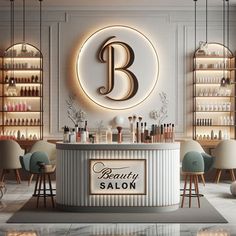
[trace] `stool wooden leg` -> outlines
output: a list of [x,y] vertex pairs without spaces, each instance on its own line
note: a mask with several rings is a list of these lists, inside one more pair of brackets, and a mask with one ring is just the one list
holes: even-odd
[[203,174],[201,174],[201,179],[204,186],[205,186],[205,179]]
[[235,180],[234,170],[232,169],[229,170],[230,172],[232,182],[236,181]]
[[52,187],[50,175],[49,173],[48,176],[49,186],[51,198],[53,209],[55,207],[54,204],[54,200]]
[[15,174],[17,183],[20,184],[21,182],[21,178],[19,172],[19,170],[17,169],[15,169]]
[[194,179],[195,190],[198,202],[198,206],[200,209],[200,198],[199,193],[198,180],[198,176],[196,175],[195,174]]
[[190,177],[189,192],[189,208],[191,208],[191,204],[192,192],[192,175],[188,176]]
[[220,178],[221,176],[222,170],[221,169],[217,169],[217,171],[215,179],[215,183],[219,183]]
[[39,199],[41,191],[42,178],[42,174],[38,174],[39,176],[39,186],[38,190],[37,203],[37,209],[39,205]]
[[36,181],[35,185],[34,192],[33,196],[37,196],[36,195],[38,188],[39,176],[37,173]]
[[184,205],[184,201],[186,193],[187,177],[189,176],[185,175],[184,182],[184,187],[182,199],[181,207],[182,209]]
[[43,174],[43,190],[44,204],[45,209],[46,207],[46,176],[47,175]]
[[30,178],[28,182],[28,185],[29,187],[32,182],[34,175],[35,174],[31,174],[30,177]]
[[3,168],[1,178],[1,182],[4,182],[6,173],[6,170],[4,169]]

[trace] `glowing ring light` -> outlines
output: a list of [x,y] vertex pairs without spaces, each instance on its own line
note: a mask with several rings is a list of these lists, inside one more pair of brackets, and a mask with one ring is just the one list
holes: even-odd
[[[132,28],[124,26],[110,26],[97,31],[88,38],[83,44],[79,52],[77,59],[77,72],[78,80],[82,89],[89,99],[100,106],[110,109],[120,110],[130,108],[136,106],[144,101],[151,93],[154,89],[158,79],[159,67],[158,57],[154,47],[148,38],[138,31]],[[123,69],[127,64],[128,68]],[[113,73],[113,79],[110,78]]]

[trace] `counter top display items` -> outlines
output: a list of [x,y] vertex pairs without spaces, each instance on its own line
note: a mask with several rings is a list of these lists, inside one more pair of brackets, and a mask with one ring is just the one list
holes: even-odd
[[35,46],[25,43],[20,43],[13,45],[6,50],[3,59],[3,77],[1,81],[2,87],[1,93],[2,105],[1,114],[2,112],[1,133],[1,138],[5,138],[23,140],[27,139],[34,140],[42,139],[43,135],[43,82],[42,73],[43,69],[42,56],[41,52]]
[[[87,121],[84,121],[84,127],[80,126],[75,128],[69,128],[68,126],[64,126],[63,141],[65,143],[76,143],[89,144],[93,143],[110,144],[115,143],[120,144],[124,143],[129,144],[135,144],[135,143],[139,144],[144,143],[142,144],[155,143],[175,143],[175,125],[171,123],[166,123],[158,125],[159,124],[152,124],[149,126],[146,122],[142,122],[142,117],[136,118],[135,114],[131,120],[131,116],[128,117],[130,123],[130,127],[126,131],[126,135],[127,139],[124,141],[123,137],[123,133],[124,127],[120,126],[116,126],[113,130],[109,126],[104,133],[105,137],[102,136],[101,128],[96,129],[96,131],[91,131],[88,127]],[[116,141],[112,140],[113,134],[117,136]],[[103,122],[99,122],[99,127],[104,127]]]

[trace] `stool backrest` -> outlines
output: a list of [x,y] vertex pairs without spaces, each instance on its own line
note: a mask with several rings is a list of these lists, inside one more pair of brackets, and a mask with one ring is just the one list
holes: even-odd
[[26,171],[30,171],[30,161],[32,154],[33,153],[28,153],[23,156],[20,156],[20,161],[22,168]]
[[41,173],[39,163],[43,163],[47,165],[51,163],[50,162],[46,153],[44,152],[35,152],[31,155],[30,162],[30,171],[31,173],[35,173],[36,174]]
[[182,172],[204,172],[204,161],[202,156],[199,152],[191,151],[192,152],[187,152],[184,156],[182,163]]
[[43,140],[40,140],[38,141],[31,147],[30,152],[33,153],[38,151],[43,152],[45,152],[47,154],[50,161],[50,163],[55,164],[56,162],[56,145]]

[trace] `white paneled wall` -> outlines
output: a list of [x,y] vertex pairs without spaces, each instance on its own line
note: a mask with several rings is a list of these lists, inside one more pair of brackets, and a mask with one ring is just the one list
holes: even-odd
[[[65,125],[73,126],[67,115],[67,109],[65,100],[72,94],[76,95],[76,101],[79,107],[87,113],[87,117],[89,127],[96,127],[97,122],[104,119],[104,125],[110,124],[113,119],[116,115],[120,115],[124,116],[126,122],[124,126],[128,127],[128,116],[134,114],[141,116],[150,124],[156,121],[150,119],[149,114],[152,109],[160,109],[161,104],[159,96],[160,91],[166,92],[168,96],[168,117],[164,122],[171,122],[176,124],[177,136],[182,137],[191,137],[192,131],[191,125],[192,121],[192,53],[194,49],[194,21],[193,8],[185,11],[176,10],[138,10],[137,6],[133,11],[131,6],[126,10],[112,9],[102,10],[89,10],[89,6],[86,10],[65,11],[61,10],[49,10],[44,8],[43,17],[43,35],[42,50],[44,58],[44,137],[61,137],[61,127]],[[116,24],[130,26],[140,31],[149,38],[158,53],[160,68],[158,82],[153,92],[150,97],[138,106],[128,110],[114,111],[102,108],[94,104],[80,91],[75,73],[76,60],[81,43],[92,33],[100,28],[111,25],[118,25]],[[221,9],[218,11],[214,9],[209,15],[208,34],[209,41],[218,42],[222,42],[222,16]],[[31,11],[27,13],[26,21],[26,40],[31,43],[39,47],[39,31],[38,12]],[[10,42],[10,26],[9,22],[10,16],[8,11],[0,11],[0,50],[3,54],[3,50],[9,46]],[[230,28],[230,49],[234,52],[236,48],[236,39],[235,9],[232,9]],[[205,40],[204,8],[198,12],[197,41]],[[15,42],[22,41],[22,16],[16,10],[15,23]],[[95,80],[97,75],[93,75]]]

